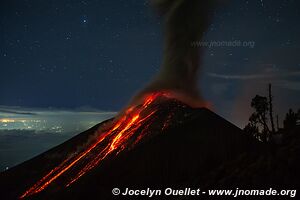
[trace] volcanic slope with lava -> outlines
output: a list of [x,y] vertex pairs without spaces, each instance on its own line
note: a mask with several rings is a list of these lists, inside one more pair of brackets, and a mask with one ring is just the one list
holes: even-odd
[[205,108],[193,108],[173,98],[167,93],[154,93],[147,96],[140,105],[130,107],[114,119],[102,123],[78,135],[66,142],[1,174],[0,179],[1,189],[5,199],[10,199],[28,197],[42,199],[63,199],[67,198],[78,199],[89,197],[97,197],[107,199],[112,198],[111,189],[117,186],[121,188],[154,187],[164,187],[169,186],[180,187],[206,175],[210,171],[221,165],[237,158],[243,154],[255,154],[261,146],[255,140],[247,136],[237,127]]

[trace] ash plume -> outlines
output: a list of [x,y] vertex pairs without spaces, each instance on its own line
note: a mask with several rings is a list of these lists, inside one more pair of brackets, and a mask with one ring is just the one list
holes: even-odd
[[201,71],[202,51],[199,47],[191,46],[192,42],[199,41],[203,38],[205,32],[209,26],[216,6],[221,3],[221,0],[153,0],[151,2],[153,7],[161,17],[164,23],[164,47],[162,64],[160,71],[153,81],[136,96],[133,101],[135,102],[146,94],[149,93],[163,90],[172,92],[175,97],[193,106],[206,106],[206,102],[202,99],[201,94],[197,86],[199,71]]

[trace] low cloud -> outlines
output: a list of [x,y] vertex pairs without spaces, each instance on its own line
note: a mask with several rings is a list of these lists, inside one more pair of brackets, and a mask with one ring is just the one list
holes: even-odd
[[28,130],[43,131],[47,131],[59,133],[72,132],[78,132],[83,131],[107,119],[114,117],[116,114],[116,112],[107,111],[103,111],[93,108],[89,107],[85,107],[77,108],[72,110],[68,109],[44,108],[37,108],[2,106],[0,106],[0,130],[3,129],[11,130],[13,129]]
[[206,74],[209,76],[215,78],[223,79],[242,80],[248,80],[272,78],[278,78],[276,79],[282,78],[295,77],[300,76],[300,71],[288,71],[282,72],[279,71],[275,72],[268,73],[252,74],[235,74],[237,75],[227,74],[209,73]]
[[273,85],[278,87],[291,90],[300,91],[300,81],[296,81],[284,80],[280,80],[272,82]]

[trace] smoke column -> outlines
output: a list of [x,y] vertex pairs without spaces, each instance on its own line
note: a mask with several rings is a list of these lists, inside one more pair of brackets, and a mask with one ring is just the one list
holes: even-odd
[[134,102],[148,93],[164,90],[172,92],[176,97],[184,102],[196,107],[206,106],[206,102],[202,99],[201,94],[197,86],[198,77],[200,69],[202,48],[192,45],[192,42],[196,42],[201,40],[205,32],[209,26],[213,15],[213,12],[220,0],[207,0],[152,0],[152,5],[161,17],[164,23],[164,46],[162,66],[160,71],[153,81],[134,98]]

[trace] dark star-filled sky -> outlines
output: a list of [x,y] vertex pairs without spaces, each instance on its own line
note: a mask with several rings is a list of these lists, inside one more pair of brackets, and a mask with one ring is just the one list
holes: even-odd
[[[69,0],[51,0],[47,1],[33,0],[8,0],[0,2],[0,105],[39,108],[51,107],[73,109],[84,106],[110,111],[119,111],[137,91],[143,87],[158,72],[162,55],[162,24],[150,9],[148,1],[136,0],[85,0],[81,1]],[[251,111],[250,104],[251,98],[257,94],[266,95],[269,81],[273,84],[273,90],[275,112],[279,114],[282,120],[285,112],[291,107],[295,109],[299,107],[300,97],[300,25],[300,2],[296,0],[232,0],[229,5],[216,11],[213,23],[206,34],[204,41],[208,42],[205,52],[199,83],[203,96],[214,105],[214,109],[217,113],[241,127],[245,124]],[[239,45],[229,45],[235,42]]]

